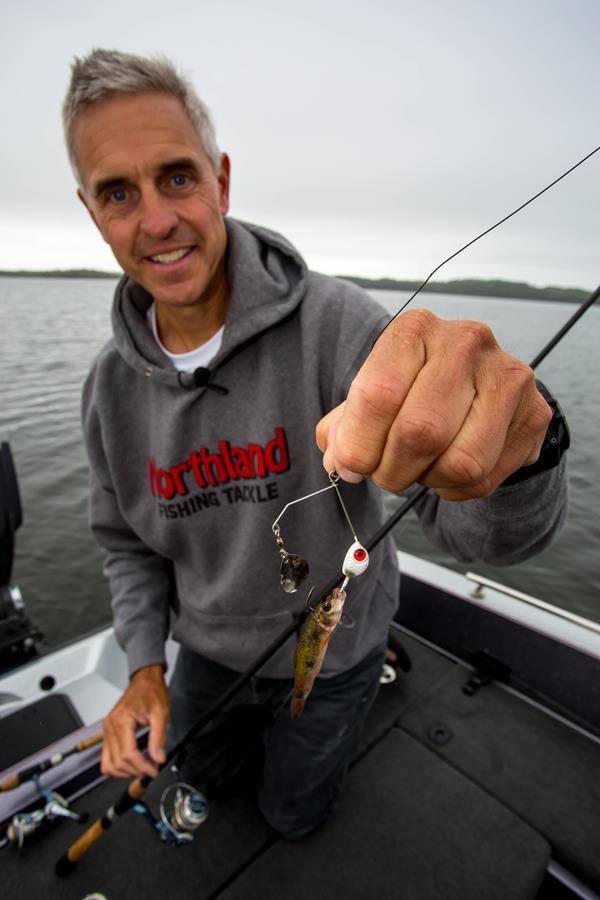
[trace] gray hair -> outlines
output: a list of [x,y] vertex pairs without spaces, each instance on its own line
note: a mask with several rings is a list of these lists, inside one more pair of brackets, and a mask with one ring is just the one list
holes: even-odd
[[217,144],[215,130],[208,108],[198,96],[190,81],[178,73],[174,65],[164,57],[144,57],[111,50],[96,48],[84,58],[75,58],[71,68],[71,78],[62,109],[64,133],[69,159],[76,178],[81,187],[82,183],[74,149],[73,128],[77,115],[84,109],[94,103],[116,95],[158,91],[170,94],[179,99],[199,137],[216,173],[220,171],[221,155]]

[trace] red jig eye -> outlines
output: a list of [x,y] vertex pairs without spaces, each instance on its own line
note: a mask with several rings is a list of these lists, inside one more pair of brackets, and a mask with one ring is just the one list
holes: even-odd
[[366,549],[356,540],[349,548],[344,559],[342,566],[342,573],[345,577],[350,578],[360,574],[366,570],[369,564],[369,555]]

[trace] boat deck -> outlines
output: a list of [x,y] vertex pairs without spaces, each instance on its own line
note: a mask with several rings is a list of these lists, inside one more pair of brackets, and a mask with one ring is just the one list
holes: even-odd
[[[100,892],[109,900],[176,898],[182,900],[252,900],[362,900],[368,898],[414,900],[547,900],[577,896],[594,897],[600,890],[600,740],[579,727],[573,727],[498,683],[483,686],[471,697],[462,690],[473,671],[402,632],[400,638],[411,659],[412,669],[381,690],[356,755],[341,802],[332,818],[312,837],[297,843],[286,843],[272,833],[249,798],[239,797],[211,805],[209,816],[190,845],[172,848],[161,843],[141,816],[129,811],[103,836],[65,880],[54,876],[54,865],[83,829],[71,820],[58,823],[19,852],[10,846],[0,852],[4,896],[24,895],[39,900],[82,900],[88,893]],[[120,796],[125,782],[107,781],[73,805],[96,819]],[[588,886],[575,895],[546,873],[549,862],[553,870]],[[153,810],[171,775],[163,772],[145,796]]]

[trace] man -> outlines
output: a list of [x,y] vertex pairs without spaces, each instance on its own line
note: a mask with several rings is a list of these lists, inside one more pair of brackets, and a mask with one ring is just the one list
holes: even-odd
[[[418,505],[427,534],[458,557],[510,564],[546,547],[564,519],[567,498],[564,463],[537,461],[552,414],[528,367],[500,349],[485,325],[469,322],[443,322],[425,310],[412,310],[391,323],[370,347],[387,320],[382,310],[358,288],[308,271],[299,253],[279,234],[229,218],[230,161],[218,149],[206,108],[169,63],[98,49],[75,63],[64,107],[65,136],[81,199],[126,274],[117,287],[113,315],[114,338],[97,358],[83,391],[83,423],[91,470],[91,523],[105,554],[117,635],[127,653],[131,678],[126,693],[104,722],[103,771],[117,776],[154,775],[165,758],[169,712],[171,741],[177,740],[305,605],[305,593],[283,594],[278,585],[279,554],[270,527],[287,502],[327,485],[323,469],[341,474],[344,499],[359,536],[366,541],[382,521],[381,488],[400,492],[419,482],[433,489]],[[289,839],[303,837],[325,819],[339,794],[354,742],[376,694],[389,624],[397,605],[398,577],[393,544],[390,538],[374,551],[368,573],[350,584],[347,606],[355,627],[336,631],[303,715],[292,721],[288,712],[294,641],[287,642],[190,749],[185,776],[214,794],[241,771],[255,732],[264,753],[258,784],[258,806],[272,826]],[[293,508],[282,525],[285,546],[309,560],[312,583],[322,586],[334,576],[352,539],[332,491]],[[182,646],[168,692],[165,683],[164,643],[170,630]],[[138,751],[135,732],[142,725],[150,726],[147,756]]]

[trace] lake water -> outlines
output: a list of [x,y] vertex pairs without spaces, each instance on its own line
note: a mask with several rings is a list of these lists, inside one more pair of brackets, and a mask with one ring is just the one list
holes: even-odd
[[[110,334],[110,308],[115,282],[111,280],[0,278],[0,432],[10,440],[20,482],[24,522],[17,535],[17,552],[12,578],[21,588],[31,616],[45,634],[49,648],[56,646],[111,622],[108,593],[101,572],[101,555],[87,531],[87,468],[80,430],[79,407],[81,386],[91,361]],[[538,374],[555,393],[568,417],[572,436],[570,459],[571,501],[568,525],[553,547],[526,564],[500,569],[474,564],[475,571],[600,621],[600,464],[597,451],[600,441],[599,391],[600,311],[593,307],[540,366]],[[417,297],[417,303],[446,318],[473,318],[488,322],[504,347],[529,362],[575,309],[573,305],[432,294]],[[394,531],[399,548],[465,571],[426,542],[412,513]],[[372,294],[394,313],[409,294],[377,291]]]

